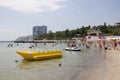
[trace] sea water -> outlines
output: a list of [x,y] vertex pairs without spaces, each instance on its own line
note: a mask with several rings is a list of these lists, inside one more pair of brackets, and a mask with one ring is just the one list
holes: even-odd
[[[46,45],[42,43],[37,43],[37,47],[33,48],[34,49],[29,49],[30,44],[31,45],[36,45],[33,43],[20,43],[4,42],[0,42],[0,80],[73,80],[75,78],[77,74],[81,72],[87,68],[87,64],[88,63],[84,62],[92,56],[99,52],[98,48],[94,47],[89,48],[91,49],[86,49],[85,46],[82,46],[81,49],[83,50],[79,51],[65,51],[65,43],[60,43],[56,44],[50,43],[46,43]],[[43,51],[48,50],[46,51],[55,50],[61,50],[63,55],[62,58],[51,59],[45,60],[34,61],[30,61],[23,59],[20,55],[15,52],[17,51]],[[10,46],[8,47],[9,44],[13,44],[13,46],[11,48]],[[61,64],[61,66],[58,65]],[[52,46],[53,45],[55,46]]]

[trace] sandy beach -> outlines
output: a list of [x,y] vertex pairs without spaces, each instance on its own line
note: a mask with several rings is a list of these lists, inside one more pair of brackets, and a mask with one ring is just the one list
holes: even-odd
[[120,74],[119,76],[120,72],[120,50],[108,50],[106,51],[102,51],[101,54],[98,54],[90,58],[90,60],[86,61],[87,66],[85,70],[81,72],[76,76],[74,80],[120,80]]

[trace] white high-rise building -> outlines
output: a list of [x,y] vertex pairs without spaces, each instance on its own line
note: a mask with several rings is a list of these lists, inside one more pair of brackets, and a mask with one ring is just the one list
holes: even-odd
[[42,35],[43,34],[47,34],[47,26],[41,25],[43,26],[34,26],[33,29],[33,40]]

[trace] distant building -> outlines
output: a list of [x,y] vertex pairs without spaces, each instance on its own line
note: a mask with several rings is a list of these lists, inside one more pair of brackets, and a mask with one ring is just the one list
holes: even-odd
[[101,39],[104,39],[104,35],[101,31],[97,30],[89,30],[91,31],[87,32],[86,40],[89,41],[93,41]]
[[119,25],[120,27],[120,22],[114,24],[118,26]]
[[101,31],[97,30],[92,30],[88,32],[87,31],[87,35],[92,36],[100,36],[98,37],[103,36],[103,33]]
[[33,29],[33,40],[42,35],[43,34],[47,34],[47,26],[41,25],[43,26],[34,26]]
[[32,35],[28,35],[30,36],[23,36],[19,37],[14,41],[32,41],[33,39]]

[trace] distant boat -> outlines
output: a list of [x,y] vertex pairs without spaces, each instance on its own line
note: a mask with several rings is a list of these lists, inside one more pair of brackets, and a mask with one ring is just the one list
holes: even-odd
[[70,51],[80,51],[82,50],[78,47],[66,47],[65,50]]
[[78,38],[77,40],[75,39],[74,41],[70,43],[69,41],[67,42],[65,50],[70,51],[81,51],[80,44],[80,40]]

